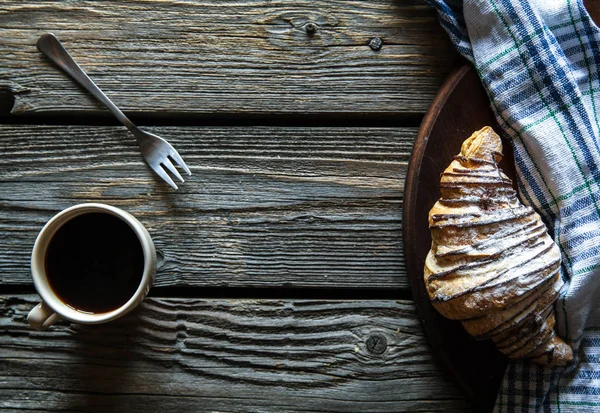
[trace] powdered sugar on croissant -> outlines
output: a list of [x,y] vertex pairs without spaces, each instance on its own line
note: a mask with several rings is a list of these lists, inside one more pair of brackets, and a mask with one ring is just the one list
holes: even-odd
[[424,278],[429,296],[436,309],[443,315],[451,319],[461,320],[467,331],[476,338],[490,338],[503,353],[512,358],[531,358],[540,364],[567,365],[572,359],[572,349],[555,333],[554,303],[563,284],[559,272],[561,259],[559,249],[547,233],[546,227],[534,210],[521,204],[509,178],[499,169],[498,164],[502,157],[502,144],[498,135],[488,126],[476,132],[463,143],[460,153],[442,174],[440,186],[441,197],[428,214],[432,240],[432,246],[425,263]]

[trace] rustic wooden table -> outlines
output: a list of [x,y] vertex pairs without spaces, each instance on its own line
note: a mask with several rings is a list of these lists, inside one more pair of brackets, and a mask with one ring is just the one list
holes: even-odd
[[[28,0],[4,0],[0,5],[0,323],[0,411],[65,411],[384,412],[462,412],[470,408],[448,374],[434,361],[415,312],[404,265],[401,232],[402,198],[407,164],[421,118],[457,57],[431,10],[419,0],[335,1],[95,1],[43,2]],[[150,231],[160,254],[158,277],[148,300],[129,316],[106,326],[84,326],[61,322],[44,333],[27,327],[26,314],[38,300],[29,272],[30,251],[37,233],[50,217],[72,204],[103,201],[133,213]],[[171,141],[194,173],[175,193],[146,167],[131,136],[86,94],[35,49],[36,38],[48,31],[55,33],[100,87],[137,122]]]

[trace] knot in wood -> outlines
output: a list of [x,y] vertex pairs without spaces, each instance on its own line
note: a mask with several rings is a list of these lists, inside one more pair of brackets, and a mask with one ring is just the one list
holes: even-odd
[[369,44],[368,44],[371,49],[375,51],[379,51],[381,49],[383,42],[381,38],[379,37],[373,37],[369,42]]
[[377,355],[383,354],[387,347],[387,341],[386,337],[380,334],[374,334],[369,337],[366,342],[366,345],[368,352]]

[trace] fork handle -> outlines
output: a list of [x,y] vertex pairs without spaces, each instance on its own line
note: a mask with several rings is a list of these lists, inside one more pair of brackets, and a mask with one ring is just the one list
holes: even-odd
[[75,61],[55,36],[51,32],[41,36],[37,43],[37,49],[45,55],[83,87],[106,106],[113,115],[125,126],[134,133],[139,130],[124,114],[100,89],[89,77],[79,65]]

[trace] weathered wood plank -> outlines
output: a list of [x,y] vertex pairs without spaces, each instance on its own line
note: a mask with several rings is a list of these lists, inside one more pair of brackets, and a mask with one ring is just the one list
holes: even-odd
[[390,288],[407,288],[401,241],[401,205],[405,172],[416,128],[161,127],[148,129],[166,138],[177,148],[193,171],[192,177],[175,193],[146,167],[130,134],[123,127],[4,125],[0,127],[1,166],[0,179],[0,285],[30,285],[29,263],[31,248],[38,231],[53,214],[75,203],[102,202],[121,207],[137,216],[148,228],[164,258],[156,282],[156,286],[176,286]]
[[[350,113],[409,114],[425,112],[456,55],[436,20],[435,13],[420,0],[393,1],[323,0],[284,1],[246,0],[237,2],[156,0],[152,1],[59,1],[5,0],[0,7],[0,26],[2,33],[0,44],[0,89],[15,95],[14,114],[66,111],[97,111],[99,106],[37,51],[35,44],[42,32],[54,32],[85,70],[116,103],[127,111],[162,112],[181,112],[197,114]],[[383,39],[383,49],[374,52],[367,44],[374,36]],[[312,36],[306,30],[307,23],[314,23],[317,30]]]
[[247,300],[149,299],[134,313],[112,324],[97,326],[68,325],[65,321],[46,332],[36,332],[26,326],[26,314],[37,300],[36,296],[0,296],[0,410],[89,411],[120,411],[135,412],[160,411],[365,412],[409,411],[414,412],[464,412],[467,406],[455,387],[433,362],[411,302],[376,301],[358,302],[324,301],[251,301]]

